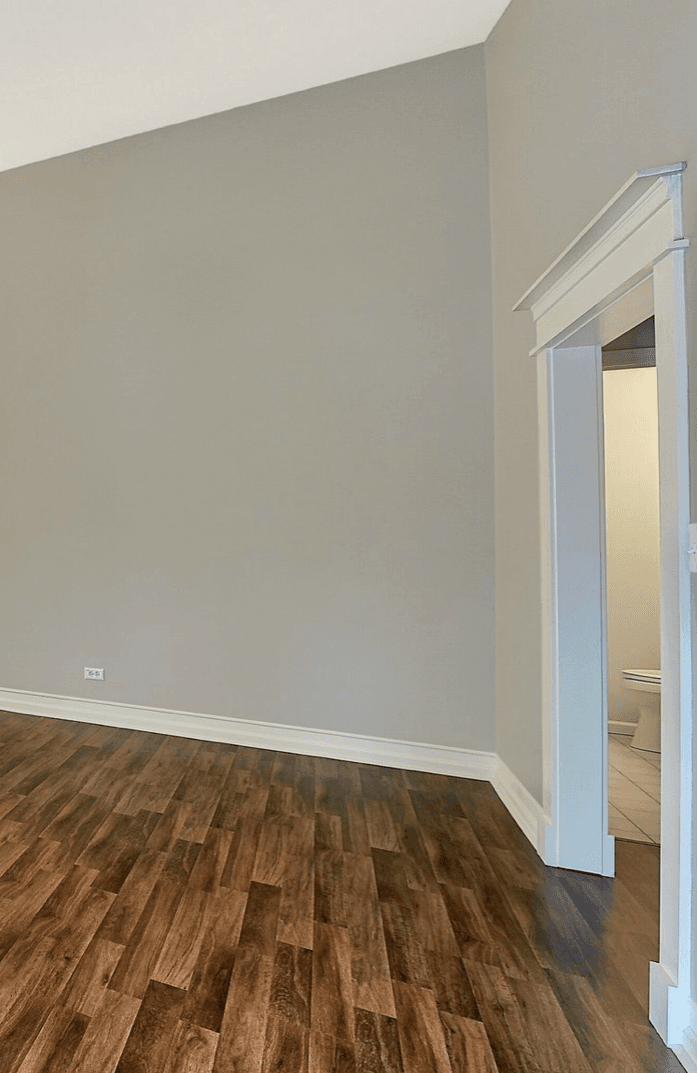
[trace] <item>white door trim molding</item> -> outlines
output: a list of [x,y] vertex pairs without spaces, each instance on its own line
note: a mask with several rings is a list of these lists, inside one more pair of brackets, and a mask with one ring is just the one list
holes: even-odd
[[687,165],[682,162],[636,172],[613,198],[527,291],[515,306],[514,311],[531,309],[537,337],[533,353],[539,352],[542,348],[559,344],[566,333],[572,334],[584,319],[592,318],[617,299],[623,292],[651,275],[653,265],[668,252],[688,245],[682,234],[682,173]]
[[601,352],[599,345],[547,349],[538,355],[538,382],[540,393],[540,478],[543,687],[543,803],[549,819],[543,855],[547,864],[605,875],[614,875],[614,839],[607,834],[607,772],[606,639],[604,585],[604,523]]
[[[558,510],[566,510],[555,482],[572,478],[554,437],[573,413],[567,400],[557,394],[556,375],[564,369],[564,358],[598,347],[653,312],[655,316],[660,440],[662,750],[664,768],[674,775],[662,781],[660,961],[650,971],[650,1018],[665,1041],[697,1064],[691,986],[693,959],[692,879],[694,872],[693,827],[692,594],[687,551],[689,512],[689,435],[687,401],[687,342],[685,296],[685,240],[682,230],[682,175],[684,162],[637,172],[516,304],[515,309],[531,309],[535,325],[540,427],[540,504],[542,572],[544,808],[548,823],[545,862],[583,868],[566,836],[563,815],[585,806],[570,774],[578,755],[578,737],[568,733],[574,713],[560,686],[557,657],[572,651],[586,629],[598,630],[598,616],[579,616],[564,593],[565,572],[569,570],[568,548],[558,545],[564,526]],[[594,871],[611,873],[606,829],[596,826],[600,810],[595,802],[595,829],[587,833],[602,859]],[[592,422],[585,426],[589,452],[594,432]],[[599,587],[590,602],[603,596]],[[600,540],[593,553],[601,558]]]

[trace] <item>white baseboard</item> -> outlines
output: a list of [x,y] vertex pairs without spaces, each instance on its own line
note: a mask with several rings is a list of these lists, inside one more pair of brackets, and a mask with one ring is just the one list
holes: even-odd
[[686,1073],[697,1073],[697,1049],[694,1049],[694,1045],[688,1050],[684,1045],[678,1045],[672,1048],[676,1056],[685,1069]]
[[679,1042],[672,1044],[672,1049],[688,1073],[697,1073],[697,1004],[693,999],[686,997],[683,1003],[677,1003],[679,1009],[675,1011],[673,1020],[677,1022],[672,1033]]
[[674,1052],[688,1073],[697,1073],[697,1003],[684,991],[677,986],[674,978],[662,964],[650,962],[649,980],[651,1020],[659,1035]]
[[494,789],[513,818],[540,856],[544,859],[544,850],[545,834],[548,824],[543,808],[499,756],[493,777],[491,781]]
[[397,740],[248,720],[231,717],[154,708],[0,688],[0,707],[8,711],[157,733],[351,761],[491,781],[498,760],[495,753]]
[[649,962],[649,1006],[652,1022],[661,1039],[665,1042],[668,1036],[668,1010],[669,994],[675,987],[675,981],[663,965],[657,962]]
[[610,734],[633,735],[637,727],[637,723],[633,722],[616,720],[608,720],[608,731]]

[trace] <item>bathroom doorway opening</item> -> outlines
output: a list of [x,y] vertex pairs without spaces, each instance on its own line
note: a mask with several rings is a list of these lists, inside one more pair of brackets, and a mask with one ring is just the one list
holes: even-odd
[[608,741],[603,550],[602,347],[653,315],[655,319],[658,396],[660,498],[661,765],[660,936],[658,960],[649,965],[649,1019],[679,1058],[696,1052],[697,1018],[693,1022],[692,980],[697,978],[697,919],[693,901],[695,788],[693,774],[694,737],[692,659],[694,629],[689,547],[690,502],[687,334],[685,256],[689,243],[682,231],[682,174],[686,165],[682,162],[637,171],[526,292],[514,308],[531,310],[537,340],[530,354],[537,362],[539,430],[542,678],[543,803],[537,845],[547,865],[614,876],[615,838],[608,833],[607,770]]
[[604,474],[604,575],[606,660],[605,686],[608,717],[608,834],[619,839],[656,846],[660,844],[660,558],[658,406],[654,316],[650,317],[601,347]]

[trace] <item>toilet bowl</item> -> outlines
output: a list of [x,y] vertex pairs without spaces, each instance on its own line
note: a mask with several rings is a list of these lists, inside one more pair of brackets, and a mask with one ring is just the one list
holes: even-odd
[[638,698],[639,718],[631,744],[633,748],[660,753],[660,710],[661,670],[643,669],[626,669],[622,671],[625,688],[639,692],[642,696]]

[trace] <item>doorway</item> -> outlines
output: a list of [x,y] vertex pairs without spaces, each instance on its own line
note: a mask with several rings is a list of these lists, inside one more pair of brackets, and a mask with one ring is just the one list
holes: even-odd
[[663,1039],[683,1057],[697,1028],[697,1007],[691,998],[695,932],[692,908],[693,836],[692,600],[688,557],[689,465],[685,291],[685,239],[682,233],[682,175],[684,163],[638,171],[527,292],[514,309],[531,309],[536,333],[540,459],[541,590],[544,794],[545,830],[538,849],[547,864],[610,876],[614,874],[614,838],[608,834],[607,783],[607,665],[603,553],[604,527],[602,493],[602,346],[654,314],[660,439],[660,656],[662,700],[661,752],[664,775],[661,792],[660,954],[650,968],[649,1017]]
[[660,598],[659,461],[655,322],[652,316],[602,347],[602,397],[604,436],[605,562],[606,603],[608,739],[608,834],[626,841],[657,846],[660,842]]

